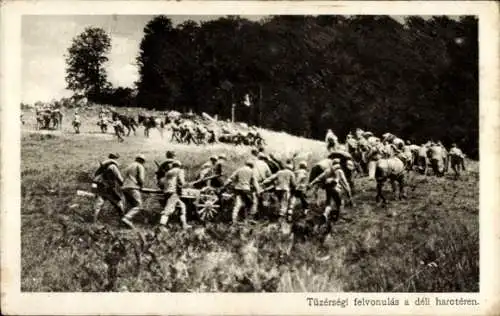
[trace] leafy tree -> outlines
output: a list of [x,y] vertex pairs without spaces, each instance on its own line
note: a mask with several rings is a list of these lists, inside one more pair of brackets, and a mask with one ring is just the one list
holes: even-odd
[[66,71],[66,76],[67,88],[78,94],[84,95],[90,101],[95,101],[99,99],[103,91],[110,87],[104,66],[108,59],[106,55],[109,51],[111,47],[111,42],[110,38],[103,29],[94,27],[88,27],[83,32],[73,39],[72,45],[68,49],[68,54],[66,57],[66,62],[67,66]]
[[170,106],[174,103],[177,87],[170,73],[173,67],[171,58],[173,54],[169,54],[169,47],[175,48],[174,29],[171,20],[165,16],[161,15],[151,20],[144,28],[144,36],[140,44],[139,55],[137,58],[137,63],[139,67],[139,81],[137,82],[138,92],[137,101],[139,105],[148,108],[158,108],[164,106]]

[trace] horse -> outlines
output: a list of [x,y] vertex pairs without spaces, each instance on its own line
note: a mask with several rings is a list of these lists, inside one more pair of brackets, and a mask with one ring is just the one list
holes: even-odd
[[53,129],[61,129],[62,127],[62,123],[63,115],[59,110],[55,110],[50,113],[50,120],[51,120],[53,125]]
[[136,127],[138,127],[138,124],[132,116],[124,115],[118,113],[113,111],[112,114],[112,120],[114,121],[119,120],[128,131],[127,136],[130,136],[130,132],[133,131],[135,136],[136,134]]
[[51,116],[51,112],[50,112],[47,110],[37,110],[36,114],[37,126],[37,127],[39,130],[44,129],[48,129],[50,128]]
[[405,164],[400,157],[395,156],[388,158],[381,158],[376,161],[375,173],[375,177],[377,184],[377,189],[376,202],[378,203],[381,198],[384,205],[386,204],[386,200],[382,192],[384,184],[388,180],[390,180],[392,185],[393,193],[396,194],[396,181],[399,185],[399,192],[398,197],[399,199],[406,198],[406,194],[404,190],[407,172]]
[[163,133],[165,126],[165,120],[152,116],[150,116],[139,114],[138,117],[138,124],[142,124],[144,127],[144,135],[149,138],[149,130],[153,128],[157,128],[160,133],[160,134],[163,139]]

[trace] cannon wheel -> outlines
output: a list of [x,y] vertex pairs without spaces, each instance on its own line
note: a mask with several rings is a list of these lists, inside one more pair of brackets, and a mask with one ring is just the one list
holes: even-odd
[[194,202],[194,206],[196,207],[196,211],[200,219],[205,222],[212,220],[216,216],[218,212],[220,207],[218,197],[216,194],[215,189],[208,187],[204,187],[206,188],[201,189],[199,195]]

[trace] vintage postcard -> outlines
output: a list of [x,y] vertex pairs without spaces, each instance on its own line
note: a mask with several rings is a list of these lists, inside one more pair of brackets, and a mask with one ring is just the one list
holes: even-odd
[[1,275],[2,313],[21,315],[117,314],[301,314],[493,315],[500,312],[499,235],[499,137],[500,133],[498,5],[491,1],[428,1],[344,1],[252,1],[8,1],[1,4],[1,203]]

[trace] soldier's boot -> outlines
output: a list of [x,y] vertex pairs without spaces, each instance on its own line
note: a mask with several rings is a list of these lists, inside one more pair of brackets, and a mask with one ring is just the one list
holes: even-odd
[[95,208],[94,211],[93,218],[93,222],[97,222],[98,216],[101,210],[101,208]]
[[160,219],[160,224],[161,226],[166,227],[167,224],[169,219],[169,215],[162,215]]
[[135,227],[131,221],[126,217],[122,217],[121,221],[125,224],[132,229],[135,229]]
[[239,211],[241,207],[239,205],[235,205],[233,208],[232,213],[232,223],[233,225],[237,223],[238,221],[238,219]]
[[187,223],[186,212],[187,211],[183,210],[181,212],[180,218],[183,229],[188,229],[192,227],[192,226]]
[[325,222],[328,222],[330,214],[332,210],[332,207],[330,206],[326,206],[323,215],[325,219]]

